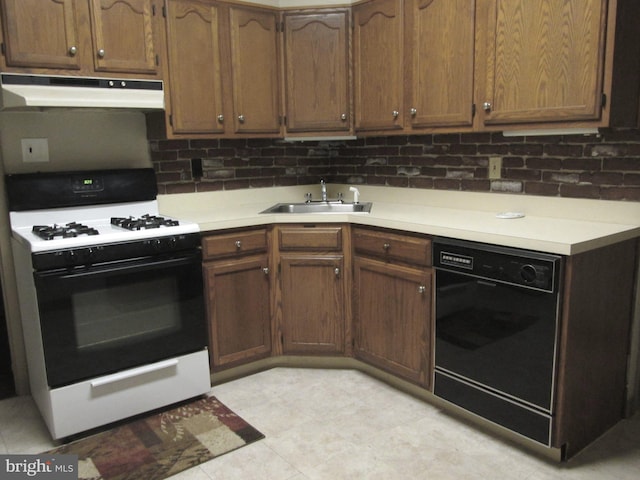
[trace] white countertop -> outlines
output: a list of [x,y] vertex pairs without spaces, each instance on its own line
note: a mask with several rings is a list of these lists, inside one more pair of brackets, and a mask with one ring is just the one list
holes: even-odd
[[[360,186],[360,201],[374,203],[370,214],[261,214],[258,213],[279,202],[304,202],[304,192],[310,191],[319,199],[319,185],[296,187],[282,187],[188,194],[162,195],[158,197],[160,213],[196,222],[203,232],[274,223],[348,223],[389,228],[438,236],[443,236],[566,255],[579,253],[640,236],[640,202],[614,202],[608,201],[541,197],[487,193],[424,190],[401,188]],[[352,201],[347,185],[328,185],[329,198],[334,198],[338,191],[343,192],[345,201]],[[506,219],[496,217],[501,212],[522,212],[525,217]]]

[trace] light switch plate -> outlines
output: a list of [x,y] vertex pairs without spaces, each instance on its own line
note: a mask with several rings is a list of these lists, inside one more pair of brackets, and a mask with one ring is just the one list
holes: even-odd
[[49,162],[49,157],[48,138],[24,138],[21,140],[22,150],[22,160],[26,163]]

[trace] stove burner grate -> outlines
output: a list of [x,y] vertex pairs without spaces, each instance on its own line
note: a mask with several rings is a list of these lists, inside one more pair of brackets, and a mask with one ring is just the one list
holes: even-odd
[[72,222],[65,225],[34,225],[32,228],[32,232],[39,237],[45,240],[52,240],[57,237],[66,238],[76,237],[80,235],[97,235],[99,234],[98,230],[76,222]]
[[111,217],[111,223],[112,225],[130,230],[139,230],[155,228],[177,226],[179,225],[179,221],[170,219],[164,217],[146,214],[138,218],[130,217]]

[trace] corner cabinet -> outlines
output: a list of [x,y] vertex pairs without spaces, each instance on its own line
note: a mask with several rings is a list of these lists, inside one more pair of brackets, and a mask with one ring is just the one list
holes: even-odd
[[50,73],[82,75],[93,75],[103,73],[122,73],[155,78],[161,75],[159,54],[162,50],[164,20],[162,16],[162,0],[92,0],[88,1],[72,0],[1,0],[4,50],[6,70],[39,73]]
[[206,300],[210,331],[210,363],[213,371],[246,363],[271,355],[271,277],[268,249],[270,232],[266,227],[204,236],[202,241],[204,265],[203,270],[205,282]]
[[278,304],[280,308],[278,321],[282,354],[346,354],[347,320],[348,315],[345,300],[350,283],[344,247],[348,242],[348,226],[322,224],[324,225],[285,225],[276,227],[276,235],[278,247],[279,281]]
[[194,0],[169,0],[167,20],[168,69],[169,89],[167,129],[172,136],[196,137],[201,136],[278,136],[281,130],[280,119],[278,61],[277,13],[273,10]]
[[383,230],[356,227],[353,231],[354,265],[354,353],[357,358],[426,388],[430,388],[432,375],[431,347],[432,339],[432,300],[431,239]]
[[553,122],[596,121],[602,117],[604,88],[603,83],[608,12],[608,0],[478,0],[478,89],[477,98],[481,124],[485,126]]
[[313,132],[329,134],[348,134],[352,132],[352,119],[350,71],[350,13],[349,9],[327,10],[313,12],[287,12],[283,14],[284,46],[285,106],[286,117],[285,128],[287,133],[295,134]]

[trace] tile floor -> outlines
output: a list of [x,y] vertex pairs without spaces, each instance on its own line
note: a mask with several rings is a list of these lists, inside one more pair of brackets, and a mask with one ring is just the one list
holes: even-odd
[[[396,390],[362,373],[350,370],[333,370],[277,368],[214,387],[212,391],[221,401],[266,435],[265,439],[172,477],[176,480],[255,480],[426,479],[443,480],[492,479],[543,480],[560,479],[601,480],[605,479],[636,480],[640,469],[640,414],[623,421],[594,444],[567,463],[560,465],[539,458],[446,414],[426,403]],[[0,401],[0,453],[37,453],[54,447],[30,397],[15,397]]]

